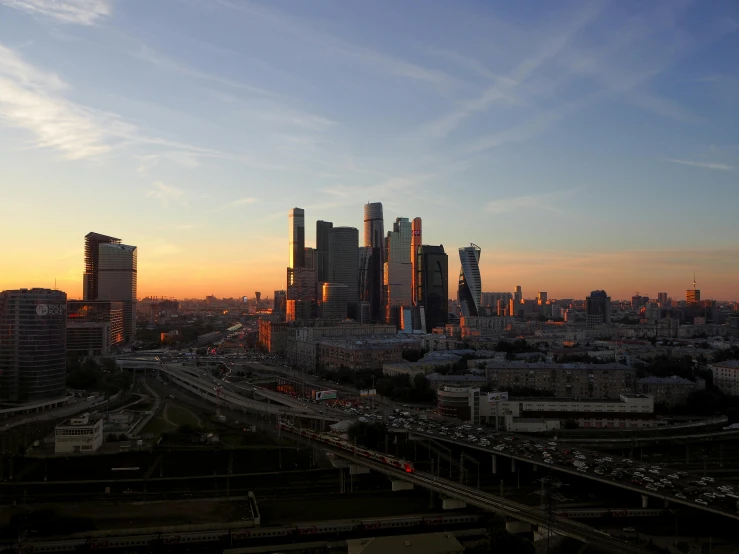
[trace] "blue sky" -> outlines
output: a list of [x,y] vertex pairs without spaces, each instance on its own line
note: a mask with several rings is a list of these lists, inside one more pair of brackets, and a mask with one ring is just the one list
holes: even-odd
[[66,0],[0,0],[0,237],[0,288],[57,284],[72,296],[81,294],[82,238],[90,230],[111,234],[139,246],[139,293],[178,296],[234,296],[283,288],[287,253],[287,209],[305,207],[308,245],[313,243],[315,219],[361,227],[364,202],[383,201],[387,230],[396,216],[424,218],[424,243],[444,244],[450,255],[450,276],[459,270],[456,248],[474,242],[482,247],[483,289],[508,290],[521,283],[526,297],[546,289],[551,297],[581,297],[594,288],[605,288],[614,298],[665,291],[681,297],[696,271],[704,297],[735,298],[739,264],[737,205],[739,201],[739,5],[735,2],[566,2],[418,1]]

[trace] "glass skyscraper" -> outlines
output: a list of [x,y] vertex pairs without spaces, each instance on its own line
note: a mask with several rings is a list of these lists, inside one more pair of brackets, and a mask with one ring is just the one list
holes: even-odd
[[474,244],[470,244],[470,246],[461,248],[459,250],[461,265],[458,288],[458,298],[462,316],[478,316],[481,303],[481,280],[479,268],[479,262],[481,251],[480,247]]
[[417,255],[417,264],[418,272],[417,281],[418,285],[417,294],[419,305],[423,307],[427,332],[431,332],[433,328],[445,325],[448,319],[448,257],[444,250],[443,245],[437,246],[421,245]]
[[83,277],[83,300],[98,300],[98,281],[99,259],[99,246],[102,244],[121,244],[121,239],[116,238],[94,232],[90,232],[85,237],[84,256],[85,254],[85,271]]
[[304,210],[300,208],[294,208],[289,211],[289,268],[301,268],[305,267],[305,221]]
[[410,306],[412,302],[412,265],[409,253],[411,245],[412,235],[411,222],[406,218],[397,218],[393,226],[393,231],[388,233],[386,240],[386,258],[384,274],[384,296],[386,300],[386,307],[385,322],[398,324],[399,320],[399,310],[401,306]]
[[316,222],[316,245],[315,252],[316,260],[317,280],[319,283],[328,281],[329,271],[329,238],[330,230],[334,227],[332,222],[320,220]]
[[364,246],[373,249],[368,266],[366,280],[366,290],[361,293],[362,300],[368,301],[370,305],[370,318],[373,323],[383,321],[385,316],[383,293],[385,241],[382,203],[377,203],[367,203],[364,207]]
[[137,246],[104,243],[99,245],[98,290],[98,299],[123,302],[124,338],[127,343],[135,340],[136,330],[137,278]]
[[359,283],[358,236],[358,229],[350,227],[333,227],[329,233],[329,283],[342,284],[347,286],[346,295],[347,304],[355,304],[359,300],[358,287]]
[[26,403],[62,397],[65,393],[66,373],[66,293],[47,289],[29,289],[11,290],[0,292],[0,401],[14,403]]

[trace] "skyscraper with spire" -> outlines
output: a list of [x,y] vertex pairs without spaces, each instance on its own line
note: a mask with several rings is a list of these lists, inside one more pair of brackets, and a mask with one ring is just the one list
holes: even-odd
[[694,272],[693,281],[693,289],[686,290],[686,302],[688,305],[700,303],[701,299],[701,290],[696,288],[696,283],[695,274]]

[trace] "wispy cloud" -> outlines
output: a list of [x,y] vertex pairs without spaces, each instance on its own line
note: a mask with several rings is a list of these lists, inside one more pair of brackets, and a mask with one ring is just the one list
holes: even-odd
[[28,130],[36,137],[33,146],[41,148],[50,148],[61,152],[64,158],[74,160],[102,156],[115,148],[128,147],[147,151],[147,155],[168,156],[173,159],[186,157],[224,157],[220,152],[146,134],[136,125],[125,120],[117,114],[87,107],[68,100],[62,95],[71,87],[55,74],[44,71],[28,63],[12,50],[0,44],[0,124]]
[[561,197],[571,195],[584,189],[581,188],[574,188],[566,190],[550,193],[524,195],[505,199],[498,199],[490,201],[485,205],[485,210],[489,213],[497,215],[525,210],[537,210],[553,212],[563,212],[562,208],[557,205],[555,201]]
[[51,18],[64,23],[87,25],[92,25],[109,16],[111,12],[111,0],[0,0],[0,4],[26,12],[33,15],[39,15]]
[[726,164],[720,163],[703,162],[687,160],[675,159],[667,159],[668,162],[701,168],[723,171],[732,171],[737,168]]
[[[430,83],[446,91],[456,88],[462,84],[458,79],[442,71],[404,60],[342,39],[314,27],[310,23],[272,8],[263,3],[243,2],[235,2],[228,0],[218,0],[219,4],[246,14],[252,19],[259,19],[267,22],[277,31],[290,35],[326,52],[330,55],[347,58],[388,74]],[[206,0],[210,4],[212,0]]]
[[168,205],[172,202],[178,203],[184,206],[189,206],[184,191],[175,186],[166,184],[160,181],[152,183],[153,188],[148,191],[146,195],[147,197],[160,200],[163,204]]

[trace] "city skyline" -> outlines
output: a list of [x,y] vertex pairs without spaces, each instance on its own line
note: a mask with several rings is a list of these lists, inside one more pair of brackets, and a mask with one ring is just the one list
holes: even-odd
[[[613,300],[666,291],[673,299],[683,300],[695,271],[702,299],[730,300],[739,297],[739,223],[735,222],[738,128],[737,71],[731,54],[739,48],[739,7],[731,5],[580,3],[488,6],[469,1],[447,6],[410,1],[401,8],[383,0],[359,11],[333,0],[308,7],[288,3],[72,0],[0,1],[0,177],[6,185],[0,212],[0,290],[56,286],[71,298],[83,298],[83,236],[96,230],[138,246],[139,296],[238,297],[260,290],[266,297],[285,287],[286,247],[285,212],[296,205],[305,210],[305,246],[315,247],[315,221],[363,230],[363,203],[381,201],[387,228],[399,217],[423,219],[423,244],[443,245],[448,254],[474,241],[485,251],[480,267],[483,291],[512,291],[520,284],[527,299],[546,289],[550,298],[585,298],[592,290],[605,290]],[[454,260],[448,270],[454,276],[460,269]]]

